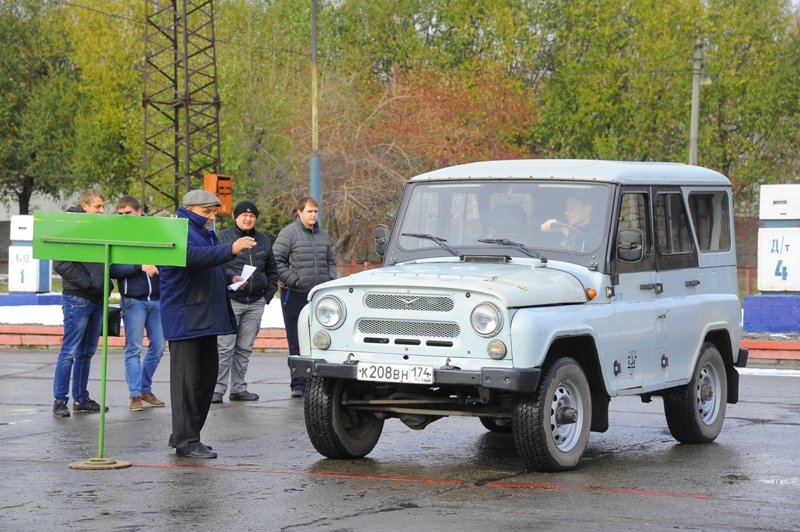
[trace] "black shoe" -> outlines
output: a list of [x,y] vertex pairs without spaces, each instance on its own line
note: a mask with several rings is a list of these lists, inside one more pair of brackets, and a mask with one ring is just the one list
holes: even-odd
[[297,389],[292,389],[291,393],[291,397],[294,398],[302,398],[304,394],[304,390],[303,389],[295,388]]
[[[172,439],[171,435],[170,438],[168,441],[167,447],[173,449],[176,447],[172,440]],[[212,450],[212,446],[203,444],[201,442],[201,445],[205,446],[208,450]]]
[[[101,409],[100,404],[95,401],[91,399],[87,399],[81,403],[73,402],[73,411],[75,412],[100,413]],[[104,410],[108,413],[109,409],[107,406]]]
[[201,459],[210,459],[217,458],[217,454],[207,447],[201,443],[194,450],[187,454],[178,456],[183,457]]
[[246,391],[242,392],[234,393],[233,392],[229,394],[229,399],[232,401],[256,401],[259,399],[259,395]]
[[213,392],[211,403],[216,404],[223,403],[223,394],[217,392]]
[[70,411],[67,406],[65,402],[61,400],[55,400],[53,408],[53,415],[56,417],[70,417]]

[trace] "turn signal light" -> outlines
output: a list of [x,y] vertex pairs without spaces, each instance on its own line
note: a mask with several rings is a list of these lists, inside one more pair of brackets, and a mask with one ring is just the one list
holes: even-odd
[[587,288],[586,290],[586,294],[590,300],[594,299],[597,295],[597,290],[593,288]]

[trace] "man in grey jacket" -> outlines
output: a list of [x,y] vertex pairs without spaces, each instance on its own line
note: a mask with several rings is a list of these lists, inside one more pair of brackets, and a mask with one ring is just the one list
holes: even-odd
[[[300,356],[297,322],[300,313],[307,303],[308,293],[314,286],[336,278],[337,273],[334,253],[329,238],[318,222],[319,203],[313,198],[304,196],[297,203],[297,220],[280,231],[273,247],[278,273],[278,279],[281,285],[281,305],[289,348],[290,356]],[[293,377],[290,384],[292,397],[303,397],[307,379]]]

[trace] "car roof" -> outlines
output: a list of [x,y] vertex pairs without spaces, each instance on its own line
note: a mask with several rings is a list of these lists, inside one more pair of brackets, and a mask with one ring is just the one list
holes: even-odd
[[679,163],[651,162],[631,162],[596,160],[546,159],[526,159],[524,160],[508,160],[484,161],[454,166],[428,172],[412,178],[411,182],[442,180],[489,179],[515,179],[592,181],[616,183],[628,185],[713,185],[730,187],[730,181],[723,175],[707,168]]

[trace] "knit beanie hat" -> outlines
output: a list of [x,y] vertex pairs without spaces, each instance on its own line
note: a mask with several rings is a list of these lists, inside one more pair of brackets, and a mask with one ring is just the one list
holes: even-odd
[[234,219],[238,218],[239,214],[248,213],[254,214],[257,218],[259,215],[259,211],[255,204],[249,201],[245,200],[240,202],[235,206],[234,213]]

